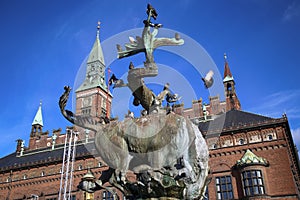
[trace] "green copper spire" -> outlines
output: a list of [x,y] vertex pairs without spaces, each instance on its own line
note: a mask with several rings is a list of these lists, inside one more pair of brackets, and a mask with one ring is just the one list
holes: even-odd
[[248,148],[247,150],[241,159],[237,161],[237,165],[239,166],[252,165],[264,165],[264,166],[268,165],[268,161],[265,159],[256,155],[251,151]]
[[90,52],[89,57],[87,61],[87,63],[96,62],[94,61],[99,61],[104,65],[105,65],[104,58],[101,45],[100,42],[99,36],[100,34],[99,35],[100,29],[100,21],[98,21],[97,32],[96,39],[93,46],[92,50]]
[[107,87],[105,81],[105,65],[103,53],[99,37],[100,23],[99,21],[98,23],[97,30],[96,39],[88,57],[86,69],[86,76],[84,81],[80,87],[76,90],[76,92],[92,88],[99,87],[106,91]]
[[37,112],[32,123],[32,125],[34,125],[38,124],[42,126],[43,126],[42,110],[41,105],[42,107],[42,105],[41,101]]

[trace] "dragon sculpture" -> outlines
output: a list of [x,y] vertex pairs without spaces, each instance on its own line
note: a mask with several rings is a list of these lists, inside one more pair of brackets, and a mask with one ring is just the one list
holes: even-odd
[[[134,97],[133,103],[135,106],[141,105],[147,113],[139,118],[125,118],[122,122],[116,121],[110,121],[104,118],[99,120],[90,116],[77,116],[70,111],[65,109],[71,90],[70,86],[65,86],[63,95],[59,98],[59,106],[62,114],[67,120],[76,125],[91,130],[95,132],[95,146],[100,156],[110,168],[103,172],[98,180],[92,180],[87,183],[82,181],[79,185],[80,189],[91,192],[104,188],[112,192],[117,200],[117,196],[114,191],[110,186],[104,186],[107,181],[112,186],[119,189],[126,197],[136,199],[202,199],[208,180],[208,149],[205,141],[197,126],[184,117],[171,112],[166,115],[161,112],[157,112],[161,107],[162,100],[166,99],[168,103],[176,102],[179,98],[176,94],[172,94],[169,89],[169,84],[165,84],[163,91],[156,96],[145,84],[143,78],[148,77],[153,77],[158,75],[158,69],[153,57],[153,53],[156,48],[167,45],[181,45],[185,42],[180,38],[179,34],[175,34],[175,38],[156,38],[159,29],[163,25],[151,23],[151,19],[156,20],[158,15],[155,9],[148,3],[147,10],[148,19],[144,21],[144,28],[142,33],[142,37],[130,38],[130,43],[125,45],[125,50],[122,49],[121,45],[117,45],[119,59],[137,54],[143,52],[146,58],[143,68],[136,68],[130,62],[127,79],[128,83],[118,79],[114,76],[109,82],[116,87],[129,87]],[[136,180],[129,180],[127,176],[128,172],[134,173]]]

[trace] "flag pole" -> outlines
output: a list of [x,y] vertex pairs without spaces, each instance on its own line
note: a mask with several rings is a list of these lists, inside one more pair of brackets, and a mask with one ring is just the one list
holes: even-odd
[[106,118],[110,119],[109,118],[109,99],[108,101],[109,93],[109,88],[110,86],[109,81],[110,73],[111,71],[109,66],[108,68],[107,73],[107,75],[108,73],[107,78],[108,76],[107,81],[108,79],[107,84],[107,90],[106,105]]

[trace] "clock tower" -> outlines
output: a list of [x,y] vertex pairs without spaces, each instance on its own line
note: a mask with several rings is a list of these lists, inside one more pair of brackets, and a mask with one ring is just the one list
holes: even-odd
[[110,111],[111,107],[112,97],[111,93],[110,93],[106,83],[105,72],[105,65],[104,58],[100,41],[99,36],[100,22],[98,22],[97,30],[96,39],[88,57],[86,65],[86,74],[85,79],[78,89],[76,91],[76,115],[87,116],[91,116],[94,118],[99,119],[102,117],[106,117],[110,118]]

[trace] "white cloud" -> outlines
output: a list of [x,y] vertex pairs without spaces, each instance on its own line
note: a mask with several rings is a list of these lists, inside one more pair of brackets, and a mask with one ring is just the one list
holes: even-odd
[[[259,113],[263,115],[276,118],[281,117],[282,113],[286,113],[289,120],[289,123],[292,123],[293,127],[291,131],[293,138],[294,143],[300,151],[300,130],[299,123],[298,123],[300,119],[300,90],[287,90],[285,91],[281,91],[268,95],[265,97],[261,99],[262,105],[254,108],[251,110],[255,113]],[[300,153],[299,151],[299,155],[300,157]]]
[[266,97],[265,96],[264,102],[265,100],[265,105],[269,107],[273,107],[288,103],[291,100],[300,95],[300,91],[280,91],[275,93],[274,93]]
[[299,103],[300,99],[300,90],[288,90],[284,91],[280,91],[269,95],[265,97],[261,100],[262,104],[261,105],[251,109],[248,109],[256,113],[260,113],[260,114],[276,118],[281,116],[284,113],[286,113],[289,119],[299,119],[300,117],[300,107]]
[[289,21],[296,17],[300,15],[300,4],[298,0],[293,1],[291,4],[288,5],[288,6],[285,11],[284,11],[282,20],[285,21]]

